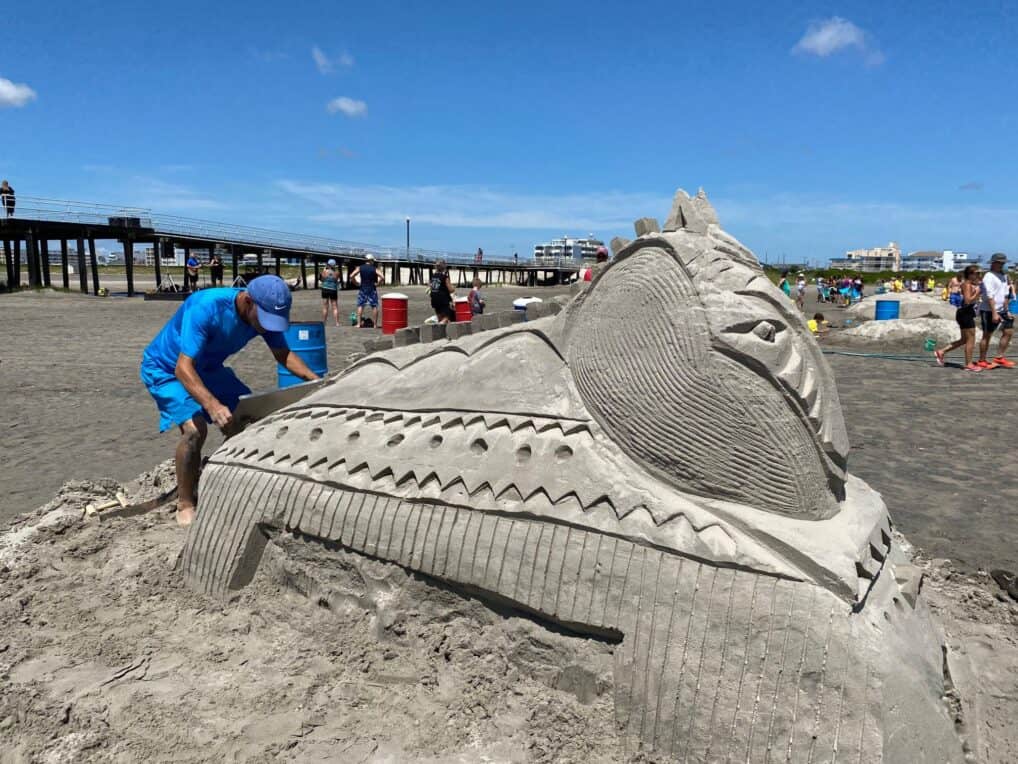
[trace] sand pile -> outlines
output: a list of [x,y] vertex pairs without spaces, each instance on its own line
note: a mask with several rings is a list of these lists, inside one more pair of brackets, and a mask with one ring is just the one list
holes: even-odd
[[[498,613],[472,599],[407,574],[402,568],[335,550],[326,567],[314,558],[324,552],[291,537],[277,539],[253,584],[226,605],[183,590],[174,567],[183,538],[166,506],[141,516],[84,520],[82,507],[126,488],[110,481],[68,483],[50,504],[16,521],[0,538],[0,760],[6,761],[207,760],[285,760],[364,762],[604,762],[645,760],[622,750],[616,734],[612,705],[612,644],[553,632],[513,613]],[[983,572],[966,576],[945,560],[923,560],[930,603],[947,629],[958,727],[980,762],[1018,761],[1018,606]],[[169,462],[129,485],[132,499],[166,491]]]
[[939,294],[929,293],[906,293],[900,293],[868,296],[858,303],[846,309],[846,316],[855,321],[871,320],[875,318],[876,305],[877,301],[891,300],[899,302],[899,319],[908,319],[926,317],[940,318],[953,321],[956,309],[948,303],[939,298]]
[[[425,583],[396,566],[337,551],[331,554],[326,581],[300,541],[288,537],[269,547],[272,555],[250,587],[228,606],[183,589],[174,568],[184,537],[166,507],[136,517],[83,520],[82,507],[124,488],[110,481],[69,483],[49,505],[16,521],[0,538],[0,761],[199,760],[405,761],[438,762],[515,761],[609,762],[626,759],[616,738],[612,702],[612,644],[556,633],[511,613],[499,614],[469,598]],[[165,467],[141,478],[151,495],[165,489]]]
[[[933,338],[940,347],[956,340],[960,337],[960,331],[956,322],[952,319],[932,318],[925,317],[876,321],[872,321],[833,332],[831,338],[839,344],[874,346],[893,346],[898,349],[906,349],[918,353],[924,351],[924,343],[927,338]],[[982,331],[977,329],[977,343]]]

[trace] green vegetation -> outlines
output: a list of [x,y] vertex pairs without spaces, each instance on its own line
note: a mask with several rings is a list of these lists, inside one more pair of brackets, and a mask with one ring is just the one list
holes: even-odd
[[[942,272],[920,271],[903,271],[899,272],[886,271],[861,273],[865,285],[874,285],[881,281],[885,281],[897,278],[907,281],[917,279],[923,282],[932,276],[938,285],[945,285],[953,274]],[[843,278],[847,276],[854,277],[858,272],[841,269],[821,268],[802,270],[811,284],[819,276],[827,280]],[[776,284],[780,280],[782,271],[774,268],[764,269],[770,279]],[[796,276],[800,271],[789,270],[791,278]]]

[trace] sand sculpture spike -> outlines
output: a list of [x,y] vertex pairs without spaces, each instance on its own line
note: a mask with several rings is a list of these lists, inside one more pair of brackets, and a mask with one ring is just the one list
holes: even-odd
[[200,509],[182,556],[183,575],[197,589],[222,597],[251,581],[269,539],[282,532],[382,559],[587,635],[617,640],[614,690],[617,719],[631,748],[682,761],[954,761],[962,755],[944,707],[941,644],[909,562],[893,541],[890,521],[880,496],[846,472],[848,445],[833,376],[800,317],[765,276],[753,254],[720,228],[705,196],[679,193],[664,233],[654,225],[625,247],[560,314],[443,343],[410,346],[368,356],[330,385],[227,442],[213,455],[202,476]]

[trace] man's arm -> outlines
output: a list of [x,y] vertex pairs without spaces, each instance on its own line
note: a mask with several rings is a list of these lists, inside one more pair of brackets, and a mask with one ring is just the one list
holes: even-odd
[[378,268],[376,268],[376,285],[381,285],[385,283],[384,278],[382,271]]
[[214,423],[220,427],[225,427],[232,420],[232,414],[229,409],[219,401],[203,383],[195,368],[193,358],[183,353],[179,353],[175,368],[175,375],[193,399],[206,410]]
[[310,381],[320,379],[320,377],[312,371],[298,354],[294,353],[288,348],[273,348],[269,347],[276,361],[282,365],[295,375],[306,381]]
[[354,269],[354,271],[350,274],[349,281],[356,286],[360,287],[360,265]]

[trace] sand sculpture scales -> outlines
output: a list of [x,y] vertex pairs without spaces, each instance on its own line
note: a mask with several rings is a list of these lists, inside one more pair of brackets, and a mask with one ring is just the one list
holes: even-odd
[[944,682],[941,642],[919,590],[919,574],[893,540],[888,513],[879,495],[846,471],[848,444],[834,378],[799,314],[766,277],[752,253],[721,229],[707,198],[679,191],[664,227],[647,218],[637,221],[637,240],[622,243],[613,260],[557,315],[440,344],[413,345],[367,356],[316,393],[229,440],[211,458],[201,480],[201,508],[181,560],[191,586],[221,596],[250,582],[270,535],[288,532],[391,562],[582,633],[615,640],[616,720],[631,747],[690,761],[947,761],[961,754],[941,698]]

